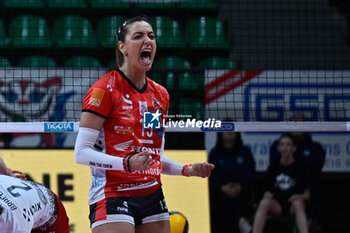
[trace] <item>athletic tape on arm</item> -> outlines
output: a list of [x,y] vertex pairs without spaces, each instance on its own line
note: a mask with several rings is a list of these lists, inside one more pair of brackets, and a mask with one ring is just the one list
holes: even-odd
[[111,156],[104,153],[99,152],[93,149],[93,147],[99,135],[99,131],[89,128],[80,127],[79,130],[76,141],[75,146],[74,152],[75,156],[75,161],[80,164],[89,166],[106,170],[123,170],[123,158]]

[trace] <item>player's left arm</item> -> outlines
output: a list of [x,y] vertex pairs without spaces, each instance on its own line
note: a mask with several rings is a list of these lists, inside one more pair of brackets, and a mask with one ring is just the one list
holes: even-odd
[[[198,163],[186,165],[181,164],[170,159],[164,155],[164,150],[165,140],[164,133],[163,135],[161,149],[161,163],[163,168],[162,171],[163,174],[172,175],[194,176],[203,177],[201,178],[209,177],[211,173],[211,172],[215,167],[215,165],[206,162],[202,163]],[[170,99],[169,95],[167,91],[163,86],[160,90],[163,94],[161,94],[165,97],[166,107],[166,113],[168,113],[169,103],[170,105]]]
[[206,162],[202,163],[197,163],[186,165],[181,164],[170,159],[164,155],[164,149],[165,139],[163,134],[161,153],[161,163],[163,168],[162,172],[163,174],[172,175],[194,176],[205,178],[210,176],[211,172],[211,170],[215,168],[215,165]]

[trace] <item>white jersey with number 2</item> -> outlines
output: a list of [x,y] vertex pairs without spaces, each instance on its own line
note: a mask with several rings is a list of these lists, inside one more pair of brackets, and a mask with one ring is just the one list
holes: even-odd
[[55,210],[55,196],[45,187],[37,183],[16,178],[4,175],[0,175],[0,204],[3,210],[0,216],[0,233],[30,233],[32,229],[39,228],[47,223],[56,220],[51,218],[53,218]]

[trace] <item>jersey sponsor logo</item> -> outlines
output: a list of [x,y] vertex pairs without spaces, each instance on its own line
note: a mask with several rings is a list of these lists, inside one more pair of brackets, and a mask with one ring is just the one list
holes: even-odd
[[125,200],[122,204],[124,205],[122,206],[126,206],[124,207],[128,208],[128,204]]
[[158,110],[162,111],[163,109],[163,108],[160,103],[159,100],[153,97],[152,100],[153,107]]
[[130,140],[119,144],[114,145],[114,148],[119,151],[123,151],[127,150],[133,141],[134,140]]
[[[130,99],[128,99],[131,96],[128,94],[125,95],[125,97],[123,96],[123,101],[128,104],[131,104],[132,105],[132,101]],[[125,98],[125,97],[127,97]]]
[[129,106],[122,106],[122,109],[125,110],[129,110],[133,109],[133,106],[131,105]]
[[122,212],[128,212],[128,208],[122,207],[117,207],[117,211]]
[[128,149],[130,146],[130,152],[136,152],[138,153],[143,151],[147,151],[151,154],[161,155],[161,148],[153,148],[142,146],[137,146],[131,145],[133,141],[134,140],[130,140],[119,144],[114,145],[114,148],[119,151],[124,151]]
[[144,112],[148,112],[148,106],[146,101],[139,101],[139,107],[140,115],[143,116],[144,114]]
[[162,170],[159,168],[150,168],[146,170],[140,170],[135,172],[141,175],[154,175],[158,176],[160,175]]
[[94,188],[99,187],[105,185],[106,180],[105,176],[102,176],[97,174],[93,174],[92,177],[91,187]]
[[31,221],[31,217],[36,213],[42,209],[41,204],[39,201],[38,203],[36,203],[32,205],[28,208],[23,208],[23,212],[22,212],[24,219],[28,221],[29,222]]
[[154,175],[159,176],[161,174],[162,170],[160,167],[161,165],[160,166],[160,161],[154,160],[153,159],[150,165],[152,165],[152,167],[146,170],[138,170],[134,172],[141,175]]
[[129,151],[134,152],[138,152],[147,151],[151,154],[153,154],[160,155],[161,153],[161,148],[153,148],[141,146],[137,146],[131,145],[131,150]]
[[132,101],[129,99],[127,99],[131,96],[128,94],[126,94],[124,98],[124,96],[122,96],[123,98],[123,102],[127,103],[128,104],[130,105],[122,106],[123,111],[124,110],[132,110],[133,108]]
[[113,90],[112,86],[114,86],[114,82],[115,78],[112,76],[110,76],[108,81],[107,88],[111,93]]
[[93,90],[88,104],[91,105],[98,107],[100,107],[105,91],[106,90],[104,90],[100,88],[94,88]]
[[135,129],[134,127],[128,126],[114,126],[114,131],[117,135],[118,134],[134,135]]
[[148,188],[154,186],[158,184],[158,181],[155,179],[150,182],[145,183],[141,182],[130,183],[120,184],[118,188],[117,189],[118,191],[122,191],[135,190]]
[[113,90],[111,86],[112,85],[107,84],[109,85],[106,86],[109,91],[112,92]]
[[0,192],[0,200],[4,202],[11,210],[16,210],[17,208],[16,204],[12,201],[1,191]]

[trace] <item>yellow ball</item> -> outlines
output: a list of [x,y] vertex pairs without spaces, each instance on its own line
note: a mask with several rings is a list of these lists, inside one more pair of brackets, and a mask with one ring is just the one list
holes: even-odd
[[170,211],[172,212],[169,212],[171,233],[188,233],[189,225],[188,227],[188,222],[186,218],[182,213],[174,211]]

